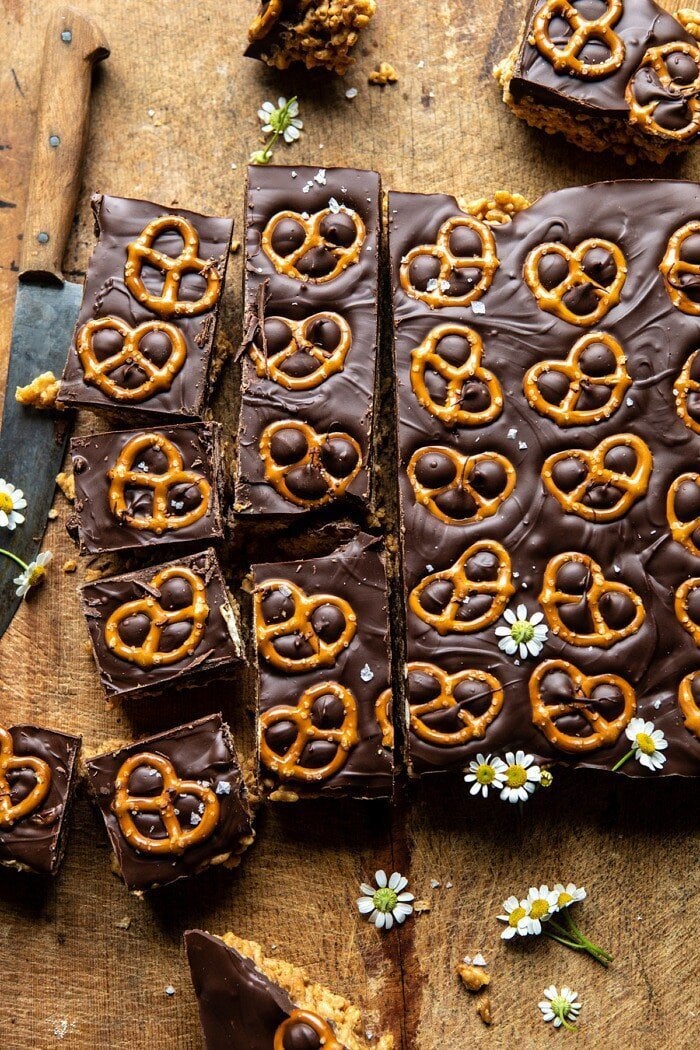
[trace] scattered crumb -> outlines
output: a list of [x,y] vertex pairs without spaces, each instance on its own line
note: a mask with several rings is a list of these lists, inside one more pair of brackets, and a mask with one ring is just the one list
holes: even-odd
[[166,996],[171,997],[175,995],[175,988],[170,984],[169,984],[164,989]]
[[432,889],[436,889],[440,887],[441,885],[440,881],[436,879],[432,878],[434,879],[431,879],[429,884]]
[[122,930],[129,930],[132,920],[127,916],[126,916],[114,923],[115,928]]
[[58,517],[58,513],[53,507],[48,513],[47,517],[51,521],[56,520]]
[[51,370],[39,375],[29,384],[25,386],[17,386],[15,393],[15,399],[19,403],[39,409],[55,409],[60,384]]
[[85,582],[93,582],[102,578],[103,573],[97,569],[88,569],[85,574]]
[[399,79],[396,71],[390,63],[386,62],[381,62],[378,68],[370,73],[368,77],[368,82],[373,85],[384,86],[391,83],[396,83]]
[[235,254],[239,252],[241,247],[241,243],[240,239],[234,239],[231,243],[230,250],[230,254]]
[[271,801],[278,802],[293,803],[299,801],[299,795],[296,793],[285,788],[280,787],[270,793],[269,798]]
[[456,968],[456,972],[464,985],[470,992],[477,992],[490,984],[490,977],[482,967],[461,963]]
[[432,910],[432,906],[430,902],[426,900],[423,899],[415,901],[413,906],[414,910],[414,913],[419,914],[430,912]]
[[493,1018],[491,1008],[491,1001],[489,995],[483,995],[477,1003],[476,1012],[484,1024],[490,1026],[493,1022]]
[[56,477],[56,483],[63,494],[70,502],[75,502],[75,480],[72,472],[60,472]]
[[74,573],[77,569],[77,561],[72,558],[65,561],[62,566],[62,571],[67,574]]
[[501,225],[509,223],[516,214],[530,207],[531,202],[521,194],[499,189],[492,197],[484,197],[469,201],[463,198],[457,199],[461,209],[481,221],[491,225]]
[[346,99],[351,100],[355,99],[358,94],[358,90],[356,87],[352,87],[346,90],[345,95]]

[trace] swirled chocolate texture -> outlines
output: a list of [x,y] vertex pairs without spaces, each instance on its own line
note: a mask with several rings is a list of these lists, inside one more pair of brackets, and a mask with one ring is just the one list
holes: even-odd
[[[700,342],[693,306],[700,300],[700,239],[687,236],[676,269],[667,249],[675,232],[700,216],[700,185],[652,180],[605,183],[547,194],[507,225],[492,227],[498,263],[489,287],[467,307],[429,308],[418,296],[438,262],[425,252],[408,272],[402,262],[416,246],[432,245],[445,222],[462,214],[453,196],[393,193],[389,208],[394,311],[404,583],[407,606],[408,699],[413,717],[409,740],[409,764],[416,775],[461,768],[478,753],[499,754],[521,748],[544,762],[558,761],[610,770],[631,746],[623,731],[633,712],[655,724],[669,739],[665,766],[652,775],[634,760],[623,766],[629,776],[700,773],[700,741],[685,723],[678,697],[681,683],[700,663],[690,627],[700,621],[699,590],[680,597],[689,614],[685,626],[676,611],[676,592],[686,579],[700,576],[698,557],[672,536],[667,503],[675,478],[698,470],[699,438],[676,404],[675,383]],[[547,612],[548,636],[539,656],[508,655],[499,648],[496,627],[508,626],[495,604],[505,596],[508,608]],[[454,279],[464,289],[479,280],[479,238],[458,228],[462,241],[452,247],[463,264]],[[675,518],[700,527],[700,489],[691,476],[674,490]],[[500,456],[513,466],[516,484],[491,515],[478,519],[478,504],[508,490]],[[547,566],[568,552],[589,557],[565,559],[539,605]],[[623,352],[628,383],[620,397],[621,357],[596,332],[612,336]],[[440,413],[456,384],[461,384],[459,416]],[[571,350],[584,333],[591,338],[572,372]],[[427,368],[423,366],[437,327],[447,325]],[[532,681],[533,673],[548,659],[566,662]],[[467,471],[457,471],[452,452],[472,459]],[[689,419],[700,410],[693,391],[688,394]],[[592,587],[597,565],[602,574],[602,592]],[[565,421],[557,407],[566,402],[574,416]],[[615,675],[634,690],[633,703]],[[528,377],[536,380],[541,397],[535,398]],[[527,261],[541,257],[535,273]],[[542,244],[557,246],[534,256]]]

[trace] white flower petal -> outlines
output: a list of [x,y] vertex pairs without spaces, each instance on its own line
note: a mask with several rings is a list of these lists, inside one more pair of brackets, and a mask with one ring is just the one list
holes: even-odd
[[360,888],[363,894],[370,897],[374,896],[375,889],[367,883],[361,883]]
[[544,615],[541,611],[537,611],[529,617],[529,621],[533,626],[541,623],[544,617]]
[[516,622],[516,616],[514,612],[510,609],[506,609],[503,614],[503,618],[512,625]]
[[520,620],[527,620],[527,607],[523,604],[519,604],[516,610],[517,618]]
[[386,888],[388,880],[385,870],[380,869],[375,872],[375,882],[379,888]]
[[362,897],[357,900],[358,909],[362,915],[366,915],[370,914],[374,907],[373,901],[371,897]]

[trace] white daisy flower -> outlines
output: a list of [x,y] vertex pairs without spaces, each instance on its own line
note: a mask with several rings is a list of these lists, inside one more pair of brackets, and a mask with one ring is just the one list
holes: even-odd
[[52,552],[47,551],[38,555],[37,559],[26,565],[18,577],[15,578],[13,582],[16,586],[16,595],[21,598],[25,597],[31,589],[41,583],[46,573],[46,568],[54,558]]
[[24,522],[26,517],[20,512],[27,507],[27,502],[24,496],[23,491],[4,479],[0,479],[0,528],[6,528],[10,531],[14,531],[17,525]]
[[662,730],[655,729],[653,722],[648,722],[641,718],[633,718],[630,722],[625,731],[627,737],[632,743],[632,749],[635,757],[640,764],[653,771],[661,769],[667,759],[662,753],[669,745]]
[[540,767],[534,764],[534,756],[525,754],[521,749],[515,753],[510,752],[505,755],[506,769],[504,775],[505,784],[502,789],[500,795],[501,800],[515,803],[526,801],[540,782],[541,772]]
[[537,611],[529,616],[527,608],[524,604],[519,604],[514,612],[508,608],[503,614],[503,618],[509,626],[500,626],[495,629],[495,634],[499,638],[498,647],[508,655],[514,656],[518,654],[522,660],[530,656],[536,657],[541,653],[548,635],[548,627],[542,622],[544,618],[542,611]]
[[516,936],[527,936],[530,932],[528,921],[528,913],[527,902],[519,900],[515,895],[512,895],[503,902],[503,914],[497,916],[498,920],[508,924],[501,934],[501,939],[510,939]]
[[574,1027],[581,1009],[582,1004],[578,998],[578,994],[565,986],[559,990],[552,984],[544,990],[545,999],[538,1004],[545,1022],[552,1022],[557,1029],[563,1025],[570,1030]]
[[565,886],[560,883],[554,885],[553,891],[557,896],[557,902],[554,911],[559,911],[585,899],[587,895],[585,888],[577,886],[570,882]]
[[469,763],[468,770],[464,778],[465,782],[471,784],[470,791],[471,796],[480,794],[486,799],[490,789],[499,790],[504,786],[506,765],[499,757],[485,756],[480,753]]
[[527,916],[528,932],[538,936],[542,931],[542,923],[549,919],[557,907],[558,894],[545,885],[538,887],[531,887],[523,903],[527,910]]
[[389,878],[385,871],[380,869],[374,875],[376,887],[364,882],[360,886],[363,896],[357,899],[358,910],[380,929],[391,929],[393,923],[402,924],[413,911],[414,895],[404,891],[409,881],[398,872],[393,872]]

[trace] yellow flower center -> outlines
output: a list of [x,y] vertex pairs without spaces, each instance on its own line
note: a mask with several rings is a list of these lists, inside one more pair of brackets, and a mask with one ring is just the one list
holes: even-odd
[[512,765],[508,767],[506,774],[507,785],[514,788],[522,787],[527,781],[527,771],[522,765]]
[[516,927],[521,920],[526,917],[527,913],[525,909],[521,907],[517,907],[509,914],[509,925],[512,927]]
[[548,902],[543,899],[538,899],[533,901],[530,907],[530,914],[533,919],[541,919],[549,913],[549,907]]
[[44,567],[40,565],[36,565],[32,570],[29,576],[29,580],[28,580],[30,587],[36,586],[46,574],[46,571]]
[[4,511],[8,515],[13,509],[13,502],[11,496],[5,492],[0,492],[0,511]]
[[560,908],[565,907],[574,899],[569,893],[563,892],[558,896],[558,905]]
[[476,771],[475,776],[477,782],[482,785],[489,785],[493,782],[495,775],[494,767],[486,763],[480,764]]
[[656,748],[655,744],[650,735],[644,732],[637,733],[636,740],[637,747],[644,755],[651,755],[655,752]]

